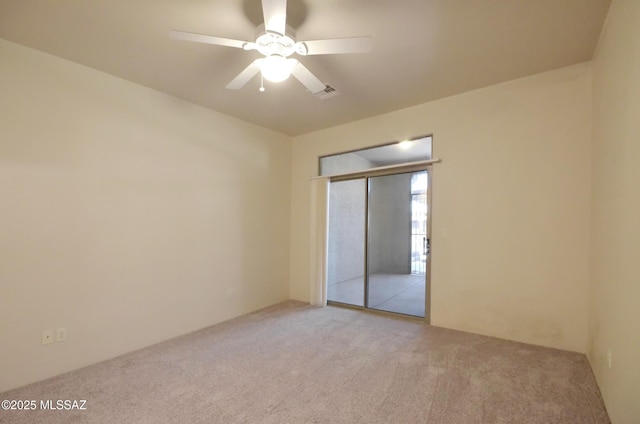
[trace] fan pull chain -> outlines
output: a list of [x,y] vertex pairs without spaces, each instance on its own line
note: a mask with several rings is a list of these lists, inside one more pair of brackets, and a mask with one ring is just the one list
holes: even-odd
[[261,87],[259,89],[260,92],[264,92],[265,91],[264,82],[264,77],[261,72]]

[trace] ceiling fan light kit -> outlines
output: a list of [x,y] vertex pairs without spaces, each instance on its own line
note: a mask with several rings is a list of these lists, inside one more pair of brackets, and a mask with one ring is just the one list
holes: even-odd
[[[310,55],[364,53],[371,50],[371,37],[357,37],[297,42],[294,31],[286,25],[286,0],[262,0],[262,5],[265,24],[261,25],[257,28],[257,36],[255,42],[237,40],[173,30],[169,34],[174,39],[239,48],[246,50],[256,50],[266,57],[255,60],[248,66],[225,87],[229,89],[240,89],[247,83],[260,71],[263,78],[275,83],[285,81],[291,74],[306,87],[313,95],[322,91],[328,86],[314,75],[301,63],[297,59],[288,58],[294,54],[305,56]],[[260,91],[265,91],[262,84]]]
[[263,59],[258,59],[260,62],[259,66],[263,77],[269,81],[277,83],[277,82],[281,82],[289,78],[294,67],[298,65],[298,61],[294,59],[290,59],[277,55],[271,55]]

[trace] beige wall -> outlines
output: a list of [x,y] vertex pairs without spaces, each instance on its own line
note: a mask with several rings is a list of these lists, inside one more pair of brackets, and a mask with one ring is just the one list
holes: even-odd
[[[640,4],[637,0],[614,0],[593,63],[593,134],[591,278],[589,309],[589,325],[590,341],[588,354],[613,424],[639,423],[640,418],[640,273],[638,265],[640,257]],[[610,348],[612,355],[612,368],[608,367],[607,352]]]
[[[288,298],[290,181],[290,138],[89,69],[0,40],[0,321],[0,392],[195,330]],[[41,345],[42,329],[68,328],[68,342]]]
[[466,93],[403,110],[294,138],[292,162],[291,298],[303,300],[309,299],[309,178],[317,172],[317,156],[429,134],[434,134],[434,156],[444,160],[433,168],[432,324],[581,352],[586,351],[586,340],[590,187],[590,64],[582,64]]

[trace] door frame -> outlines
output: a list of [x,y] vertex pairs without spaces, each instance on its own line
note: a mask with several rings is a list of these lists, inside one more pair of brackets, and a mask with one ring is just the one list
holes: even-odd
[[[364,179],[365,200],[364,269],[364,293],[363,306],[349,304],[327,299],[327,304],[350,307],[355,309],[396,316],[400,316],[422,320],[429,324],[431,320],[431,261],[433,247],[432,232],[431,228],[432,218],[432,189],[433,179],[432,164],[418,163],[384,169],[365,170],[344,175],[330,176],[329,183],[360,179]],[[370,178],[377,177],[410,173],[427,171],[427,237],[430,241],[430,245],[425,270],[425,314],[424,318],[412,315],[374,309],[368,306],[369,284],[369,188]]]

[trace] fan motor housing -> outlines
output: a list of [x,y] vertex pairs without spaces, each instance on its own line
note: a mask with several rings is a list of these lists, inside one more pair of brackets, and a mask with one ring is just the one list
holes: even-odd
[[306,46],[302,43],[296,43],[295,38],[295,32],[290,26],[286,25],[286,34],[283,35],[278,33],[264,30],[266,25],[262,24],[256,28],[256,49],[262,54],[266,56],[276,55],[284,57],[290,57],[293,53],[306,54]]

